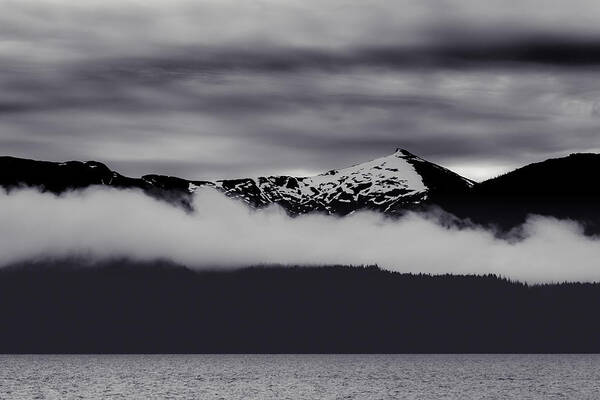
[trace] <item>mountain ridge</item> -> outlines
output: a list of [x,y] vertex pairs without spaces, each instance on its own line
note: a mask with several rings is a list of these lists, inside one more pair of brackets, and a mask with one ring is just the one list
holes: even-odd
[[54,193],[96,185],[101,185],[122,188],[136,188],[160,197],[170,197],[174,194],[184,197],[206,187],[214,188],[230,197],[239,199],[256,208],[278,204],[292,214],[315,212],[344,215],[362,209],[368,209],[393,214],[423,203],[433,194],[446,192],[463,193],[473,186],[474,182],[438,165],[429,162],[399,147],[393,154],[341,169],[333,169],[318,175],[301,177],[284,175],[277,175],[209,181],[199,180],[188,180],[171,176],[151,174],[136,178],[127,177],[109,169],[105,164],[93,161],[72,161],[57,163],[0,156],[0,185],[7,188],[23,186],[35,186]]
[[98,185],[119,188],[133,188],[142,190],[149,195],[191,208],[192,193],[205,188],[212,188],[258,209],[275,204],[283,207],[291,216],[314,212],[337,215],[346,215],[361,210],[373,210],[393,216],[412,210],[419,211],[437,207],[457,217],[479,224],[509,230],[525,222],[530,214],[537,214],[581,222],[588,233],[600,233],[600,185],[595,184],[594,172],[600,170],[600,154],[588,153],[576,153],[527,165],[497,177],[477,183],[415,155],[399,147],[393,154],[344,168],[331,170],[315,176],[300,176],[278,175],[209,181],[205,180],[189,180],[165,175],[149,174],[136,179],[114,172],[104,164],[93,161],[70,161],[61,163],[23,159],[9,156],[0,157],[0,185],[8,190],[20,187],[37,187],[44,191],[56,193]]

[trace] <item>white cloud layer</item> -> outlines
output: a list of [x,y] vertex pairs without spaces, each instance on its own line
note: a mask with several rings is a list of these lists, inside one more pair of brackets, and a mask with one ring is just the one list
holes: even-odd
[[523,227],[524,239],[499,239],[490,231],[477,227],[459,229],[443,227],[436,217],[410,214],[399,220],[392,220],[375,213],[360,213],[342,218],[311,214],[291,219],[277,207],[254,212],[240,202],[226,198],[211,190],[200,191],[194,198],[195,212],[188,212],[144,195],[140,192],[94,188],[60,196],[29,190],[0,192],[0,266],[20,261],[53,257],[90,256],[95,259],[125,257],[140,261],[166,259],[195,268],[228,268],[260,264],[318,265],[339,264],[355,265],[376,264],[385,269],[402,272],[442,274],[482,274],[493,273],[528,282],[578,281],[600,281],[600,242],[597,238],[584,236],[579,226],[572,222],[532,216]]

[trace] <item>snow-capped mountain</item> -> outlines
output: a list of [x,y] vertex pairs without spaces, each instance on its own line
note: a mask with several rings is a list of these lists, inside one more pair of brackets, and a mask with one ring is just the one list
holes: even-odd
[[146,175],[140,178],[129,178],[112,171],[103,164],[96,162],[76,162],[56,163],[21,159],[10,157],[0,157],[0,186],[11,187],[23,185],[40,187],[44,190],[56,192],[93,185],[138,188],[156,196],[171,198],[175,195],[186,195],[208,188],[214,188],[233,198],[237,198],[254,207],[259,208],[278,203],[292,214],[316,211],[334,214],[347,214],[358,209],[370,209],[392,213],[424,203],[433,195],[447,193],[465,193],[474,183],[450,171],[414,155],[403,149],[398,149],[393,154],[357,165],[308,177],[276,176],[209,181],[193,181],[161,175]]
[[[461,193],[469,189],[474,183],[450,171],[416,156],[403,149],[397,149],[394,154],[339,170],[333,170],[314,176],[304,177],[282,176],[272,176],[232,180],[221,180],[210,184],[229,196],[241,199],[255,207],[260,207],[275,203],[279,204],[293,213],[301,213],[319,211],[334,214],[345,214],[360,209],[371,209],[391,213],[419,204],[428,199],[430,194],[444,190]],[[201,186],[192,185],[190,190],[199,190]]]
[[587,232],[600,234],[600,189],[593,179],[600,166],[600,154],[576,154],[529,165],[487,181],[475,183],[449,170],[425,160],[403,149],[399,149],[393,154],[360,164],[307,177],[275,176],[209,181],[195,181],[160,175],[146,175],[139,178],[126,177],[110,169],[102,163],[91,161],[84,162],[72,161],[61,163],[30,160],[11,157],[0,157],[0,186],[10,190],[15,187],[32,186],[54,193],[96,185],[140,189],[149,195],[190,208],[191,195],[200,190],[218,190],[257,209],[277,203],[293,215],[314,212],[342,215],[365,209],[375,210],[394,215],[410,209],[420,209],[435,205],[459,218],[480,224],[493,226],[507,231],[522,224],[531,213],[575,220],[583,224]]

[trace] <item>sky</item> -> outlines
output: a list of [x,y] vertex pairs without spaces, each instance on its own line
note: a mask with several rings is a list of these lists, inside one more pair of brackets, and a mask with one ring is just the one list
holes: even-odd
[[425,1],[335,0],[199,0],[88,0],[0,0],[0,154],[47,160],[97,160],[128,176],[156,173],[203,179],[279,174],[307,175],[350,165],[391,154],[398,146],[478,181],[524,164],[576,152],[600,152],[600,2],[594,0],[546,1],[454,0]]

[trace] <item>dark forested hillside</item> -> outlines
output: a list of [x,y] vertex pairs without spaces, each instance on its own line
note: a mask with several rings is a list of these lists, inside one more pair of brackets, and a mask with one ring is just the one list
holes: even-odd
[[13,190],[17,188],[33,187],[45,192],[60,194],[70,190],[82,189],[94,186],[101,186],[119,189],[135,189],[140,190],[149,195],[190,209],[190,194],[188,190],[190,182],[200,185],[205,183],[201,181],[187,181],[173,177],[154,175],[147,175],[140,178],[133,178],[122,175],[108,168],[105,164],[94,161],[69,161],[61,163],[33,160],[2,156],[0,160],[0,186],[8,190]]
[[49,192],[60,193],[70,189],[85,188],[94,185],[105,185],[120,188],[137,188],[144,189],[146,185],[142,180],[123,176],[111,170],[104,164],[92,161],[85,162],[71,161],[60,163],[24,159],[12,157],[0,157],[0,184],[7,189],[23,186],[33,186]]
[[508,229],[512,228],[524,222],[529,215],[535,214],[576,220],[583,224],[588,233],[600,233],[600,188],[596,176],[600,168],[600,154],[580,153],[528,165],[492,179],[474,185],[469,194],[465,196],[435,198],[434,202],[453,214],[470,219],[478,223],[491,224]]
[[197,272],[163,263],[139,264],[121,261],[86,267],[72,262],[13,266],[0,270],[0,314],[3,320],[0,335],[0,353],[51,353],[74,352],[94,353],[251,352],[317,353],[406,352],[600,352],[600,323],[594,313],[600,306],[600,284],[570,284],[529,286],[492,276],[436,276],[400,274],[382,271],[377,268],[325,267],[320,268],[286,267],[252,268],[227,272]]
[[600,154],[586,153],[575,153],[566,157],[547,160],[522,167],[510,172],[478,184],[474,189],[477,194],[484,195],[506,196],[510,195],[547,196],[558,196],[562,197],[574,195],[583,195],[600,196],[600,188],[595,179],[595,174],[600,170]]

